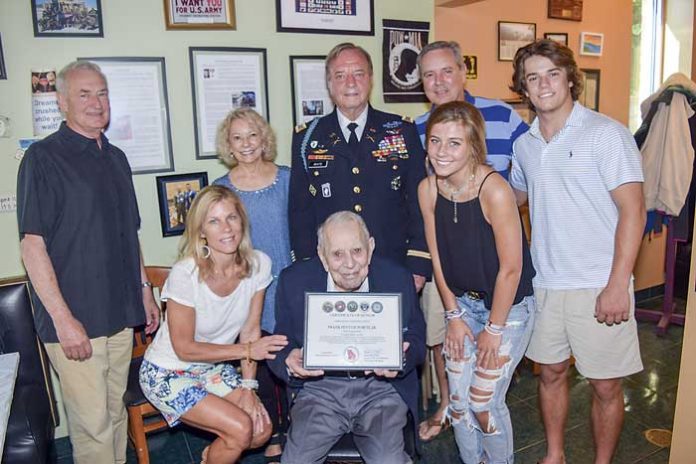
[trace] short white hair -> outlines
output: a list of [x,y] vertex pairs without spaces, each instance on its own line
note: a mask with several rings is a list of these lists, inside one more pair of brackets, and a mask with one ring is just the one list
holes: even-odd
[[322,255],[325,255],[327,251],[326,246],[328,240],[327,233],[328,227],[339,224],[344,224],[350,222],[357,224],[360,231],[361,241],[367,244],[370,238],[370,234],[365,222],[362,217],[350,211],[345,210],[336,212],[331,215],[322,223],[317,232],[318,245],[318,249]]
[[69,74],[78,70],[87,70],[95,72],[107,83],[107,79],[99,66],[92,62],[85,60],[76,60],[63,67],[58,74],[56,80],[56,92],[64,95],[67,90],[69,79]]

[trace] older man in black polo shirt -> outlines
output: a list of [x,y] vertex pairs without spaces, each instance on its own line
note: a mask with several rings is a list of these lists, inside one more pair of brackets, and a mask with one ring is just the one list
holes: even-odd
[[110,110],[106,78],[95,64],[77,61],[68,65],[59,73],[57,82],[58,102],[66,120],[57,131],[29,148],[20,166],[18,178],[18,217],[22,257],[32,284],[36,329],[59,376],[66,412],[75,463],[126,463],[127,415],[123,401],[132,347],[132,327],[146,323],[148,332],[153,332],[159,324],[159,312],[143,270],[137,234],[140,221],[129,165],[123,152],[109,143],[102,132],[109,122]]

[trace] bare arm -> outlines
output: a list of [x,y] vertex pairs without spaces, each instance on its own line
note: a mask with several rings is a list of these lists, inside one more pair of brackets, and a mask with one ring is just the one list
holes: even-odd
[[[194,337],[195,333],[195,312],[193,308],[179,303],[170,298],[167,303],[167,323],[169,328],[173,349],[180,360],[188,362],[205,362],[214,363],[229,360],[238,360],[247,358],[248,345],[236,344],[219,344],[196,341]],[[272,336],[259,339],[250,344],[250,358],[255,360],[272,359],[276,356],[272,353],[284,347],[287,342],[285,336]]]
[[598,321],[609,324],[618,323],[629,319],[630,305],[630,296],[628,292],[631,275],[640,246],[646,219],[646,213],[642,188],[642,183],[633,182],[624,184],[611,191],[611,196],[618,210],[619,217],[615,234],[614,254],[611,271],[607,285],[597,298],[595,313]]
[[26,234],[21,241],[20,245],[22,259],[33,286],[46,310],[52,319],[60,344],[67,358],[73,360],[85,360],[91,357],[92,353],[91,343],[83,326],[73,315],[65,300],[59,287],[56,275],[42,236],[31,234]]
[[[493,174],[486,183],[480,195],[480,199],[484,216],[491,226],[493,231],[499,264],[499,268],[494,287],[494,294],[489,319],[492,324],[504,326],[506,322],[518,288],[522,269],[522,228],[514,194],[509,186],[502,177]],[[477,364],[494,368],[499,367],[498,353],[501,342],[501,336],[482,331],[478,338],[478,353]]]
[[528,202],[528,196],[527,192],[523,191],[513,188],[515,198],[518,206],[522,206],[526,203]]
[[[145,330],[147,334],[154,333],[158,328],[160,321],[160,309],[154,298],[152,288],[147,286],[143,286],[142,289],[143,304],[146,317],[146,326]],[[139,251],[140,261],[140,266],[141,282],[143,283],[148,281],[148,279],[145,271],[142,250]]]
[[[255,293],[251,301],[249,314],[240,332],[239,339],[239,343],[243,345],[247,343],[255,342],[261,338],[261,331],[260,324],[265,292],[265,288]],[[255,361],[250,361],[242,360],[241,364],[242,372],[242,378],[251,379],[255,378],[256,374],[257,365]]]
[[[437,188],[434,176],[430,176],[419,183],[418,194],[419,202],[424,222],[426,240],[431,257],[434,279],[446,312],[458,309],[456,297],[448,287],[443,274],[437,246],[434,209],[437,196]],[[460,319],[452,319],[447,322],[446,348],[450,357],[455,361],[463,358],[464,352],[464,338],[468,336],[473,343],[473,335],[469,327]]]

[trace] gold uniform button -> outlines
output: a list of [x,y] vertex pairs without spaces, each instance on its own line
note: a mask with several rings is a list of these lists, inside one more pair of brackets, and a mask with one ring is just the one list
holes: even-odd
[[357,194],[361,193],[361,190],[359,186],[354,186],[353,188],[353,192]]
[[354,207],[354,211],[357,213],[360,213],[362,210],[362,206],[360,204],[356,204]]
[[316,169],[313,173],[314,176],[319,176],[319,171],[316,171]]
[[394,170],[398,170],[398,166],[399,165],[395,164],[393,166],[392,164],[392,169]]
[[352,173],[356,175],[360,173],[360,169],[357,167],[353,167],[352,169]]

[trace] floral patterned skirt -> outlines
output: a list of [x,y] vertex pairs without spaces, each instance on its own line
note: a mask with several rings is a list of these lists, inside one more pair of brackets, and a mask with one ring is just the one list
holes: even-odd
[[162,414],[170,426],[176,426],[180,421],[180,417],[193,407],[210,393],[220,397],[224,397],[234,390],[240,387],[241,376],[233,365],[227,363],[207,364],[195,364],[184,370],[171,370],[160,367],[146,360],[143,360],[139,375],[140,386],[145,396]]

